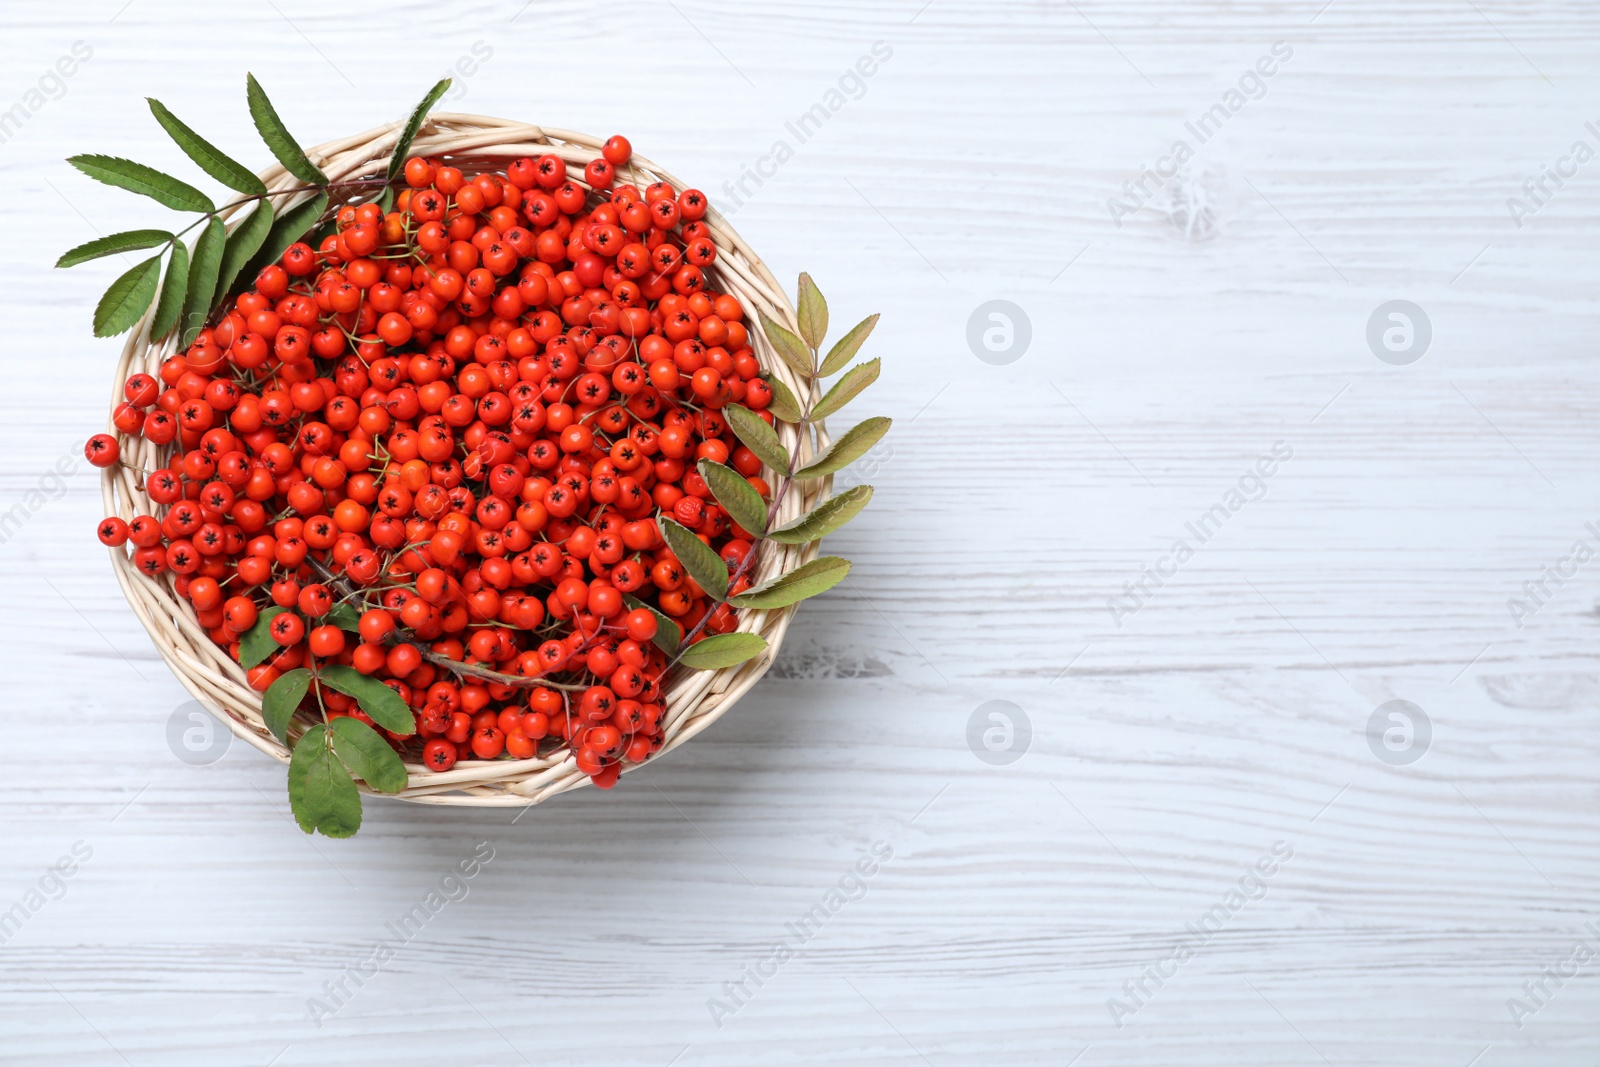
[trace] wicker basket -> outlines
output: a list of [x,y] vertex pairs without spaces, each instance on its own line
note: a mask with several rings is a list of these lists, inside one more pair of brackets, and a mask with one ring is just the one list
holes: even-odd
[[[260,695],[247,686],[243,669],[208,638],[188,602],[175,594],[170,572],[154,580],[136,571],[126,550],[112,549],[113,568],[129,602],[160,653],[187,690],[237,736],[285,764],[290,753],[263,725]],[[570,174],[580,185],[582,166],[598,155],[602,138],[469,114],[435,114],[424,124],[409,154],[446,157],[469,174],[524,156],[552,153],[577,166]],[[408,762],[410,784],[398,797],[422,803],[486,806],[524,806],[590,782],[564,748],[548,757],[524,760],[465,761],[440,774]],[[741,612],[738,630],[763,635],[769,646],[762,655],[735,667],[713,671],[675,668],[664,684],[665,744],[653,759],[689,740],[725,713],[770,667],[795,609]],[[735,295],[752,313],[756,308],[795,330],[795,311],[769,270],[719,213],[707,214],[719,255],[708,276],[714,288]],[[334,181],[383,173],[400,131],[398,122],[312,148],[308,153]],[[125,377],[140,371],[154,373],[175,347],[176,335],[152,345],[148,335],[152,312],[131,334],[114,376],[113,402],[120,399]],[[103,473],[102,492],[107,515],[158,514],[134,469],[114,465]],[[762,540],[751,575],[754,582],[769,579],[817,556],[820,545],[790,546]],[[768,375],[782,379],[798,397],[815,396],[812,383],[801,381],[773,351],[756,315],[747,319],[751,343]],[[795,486],[783,503],[777,522],[792,521],[831,492],[832,477]],[[153,470],[168,460],[167,450],[140,437],[117,436],[125,459],[132,466]],[[683,189],[684,184],[650,161],[634,156],[617,177],[642,186],[659,179]],[[802,441],[795,425],[778,423],[779,438],[802,463],[829,443],[819,423],[817,443]],[[270,190],[293,189],[299,182],[276,164],[260,174]],[[279,200],[279,214],[310,195]]]

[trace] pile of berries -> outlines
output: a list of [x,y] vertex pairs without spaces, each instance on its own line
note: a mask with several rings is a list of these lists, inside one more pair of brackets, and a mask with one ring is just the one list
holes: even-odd
[[[469,175],[438,160],[409,159],[394,207],[343,205],[320,242],[293,244],[156,375],[133,374],[112,417],[117,431],[171,450],[168,465],[145,473],[144,489],[164,514],[102,520],[98,535],[107,546],[131,545],[134,565],[151,578],[169,572],[212,639],[238,659],[240,640],[275,605],[266,629],[278,650],[247,673],[259,692],[292,668],[337,662],[385,682],[414,712],[415,733],[383,732],[402,755],[440,772],[462,760],[527,759],[569,746],[579,768],[604,787],[663,744],[663,625],[692,640],[736,628],[734,610],[707,597],[664,543],[654,518],[667,514],[693,531],[737,573],[758,539],[720,509],[694,465],[702,458],[728,464],[770,501],[759,458],[735,439],[720,409],[734,401],[771,420],[771,392],[751,347],[740,300],[709,288],[706,270],[718,256],[701,191],[615,183],[632,149],[614,136],[575,182],[558,155],[518,159],[501,171]],[[314,681],[303,707],[372,722],[352,698]],[[118,438],[101,433],[85,446],[93,464],[119,463]]]

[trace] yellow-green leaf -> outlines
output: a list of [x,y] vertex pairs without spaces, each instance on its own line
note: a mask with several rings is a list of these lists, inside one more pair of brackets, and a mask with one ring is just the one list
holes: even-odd
[[795,473],[795,478],[800,479],[819,477],[836,472],[858,459],[873,447],[886,433],[892,424],[892,420],[886,417],[873,417],[857,425],[836,440],[824,455],[806,467]]
[[785,327],[775,321],[763,311],[758,309],[759,318],[763,331],[779,355],[801,380],[809,380],[813,372],[811,355],[803,340]]
[[740,608],[767,609],[782,608],[819,594],[833,587],[847,576],[851,568],[850,562],[838,557],[820,557],[772,580],[755,587],[743,594],[730,598],[730,603]]
[[703,542],[691,531],[674,520],[663,517],[657,520],[657,524],[667,545],[682,564],[687,572],[709,597],[719,602],[724,601],[729,583],[729,574],[726,566],[714,550]]
[[812,410],[811,416],[813,420],[826,418],[836,412],[878,378],[881,368],[881,359],[875,359],[853,367],[833,385]]
[[736,632],[711,636],[695,643],[683,650],[678,662],[694,669],[719,669],[733,666],[751,659],[765,651],[768,646],[764,638],[757,634]]
[[812,350],[818,349],[826,335],[828,323],[828,310],[826,302],[808,273],[803,272],[799,275],[798,290],[798,323],[802,336]]
[[158,254],[136,265],[115,280],[99,301],[93,316],[93,329],[95,337],[109,337],[125,332],[137,323],[155,298],[159,279],[161,256]]
[[775,375],[765,379],[773,394],[772,398],[767,408],[777,420],[793,424],[799,422],[802,416],[802,410],[792,391]]
[[681,635],[679,624],[657,609],[629,594],[623,593],[623,599],[630,609],[643,609],[655,616],[657,623],[657,631],[652,641],[667,657],[675,656],[679,648]]
[[722,409],[724,415],[737,438],[770,468],[780,475],[788,474],[791,458],[774,431],[758,414],[738,404],[729,404]]
[[292,752],[287,778],[288,795],[297,824],[306,833],[320,832],[331,838],[347,838],[355,834],[361,825],[362,815],[360,795],[349,773],[329,748],[327,727],[319,723],[310,728],[300,739]]
[[868,485],[859,485],[838,496],[830,498],[805,515],[768,533],[767,539],[788,544],[802,544],[818,540],[840,528],[856,516],[870,500],[874,489]]
[[759,538],[766,527],[768,507],[760,494],[745,477],[726,465],[702,458],[697,467],[716,500],[739,526]]
[[826,377],[840,370],[853,358],[872,331],[880,318],[879,314],[873,314],[854,327],[837,342],[829,351],[823,362],[819,376]]
[[358,719],[341,716],[331,720],[330,729],[334,751],[349,772],[377,792],[393,794],[403,791],[408,786],[408,773],[402,761],[390,746],[374,729]]

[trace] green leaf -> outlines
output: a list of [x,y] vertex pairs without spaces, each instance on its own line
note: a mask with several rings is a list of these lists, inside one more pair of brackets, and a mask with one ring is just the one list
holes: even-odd
[[315,224],[327,207],[330,198],[324,190],[320,192],[278,216],[261,247],[245,267],[243,275],[251,280],[265,266],[278,260],[289,246],[302,239]]
[[227,294],[231,289],[242,268],[260,249],[273,225],[273,211],[269,201],[261,200],[247,219],[233,230],[228,238],[219,270],[216,291],[218,297]]
[[797,479],[815,478],[838,471],[861,457],[879,441],[892,425],[892,419],[885,417],[874,417],[866,420],[852,428],[834,442],[825,454],[808,466],[794,473]]
[[768,647],[766,642],[759,634],[735,632],[708,637],[690,646],[682,652],[679,663],[692,668],[709,670],[733,666],[746,661],[762,653]]
[[813,374],[812,357],[804,342],[795,334],[769,317],[765,312],[758,309],[759,319],[764,332],[780,356],[791,369],[803,380],[810,380]]
[[833,385],[812,410],[810,417],[814,420],[825,418],[836,412],[878,378],[881,368],[881,359],[874,359],[853,367]]
[[146,229],[119,233],[89,241],[70,250],[62,255],[54,266],[58,268],[66,268],[85,262],[126,251],[140,250],[158,246],[172,240],[174,235],[164,230]]
[[452,84],[452,78],[445,78],[434,85],[411,113],[393,150],[387,172],[387,179],[392,182],[402,175],[406,161],[407,153],[427,114]]
[[174,242],[161,288],[150,336],[154,341],[164,338],[178,322],[186,295],[189,266],[188,247],[181,242]]
[[262,88],[252,74],[247,73],[247,97],[250,113],[260,135],[273,154],[290,174],[309,184],[326,185],[329,181],[327,175],[310,161],[281,119]]
[[669,657],[675,656],[680,646],[680,631],[679,624],[654,607],[625,592],[622,597],[630,609],[643,609],[652,613],[656,618],[658,626],[656,634],[652,640],[653,644]]
[[348,838],[358,831],[362,817],[360,794],[348,772],[329,748],[327,728],[319,723],[310,728],[294,747],[288,771],[288,792],[292,809],[299,827],[308,834],[318,831],[331,838]]
[[394,794],[403,791],[408,785],[408,773],[401,759],[385,740],[363,721],[347,716],[333,718],[329,727],[335,752],[348,771],[377,792]]
[[242,667],[248,670],[263,662],[280,647],[270,634],[270,624],[275,617],[288,609],[282,607],[275,606],[264,609],[260,612],[256,623],[240,638],[239,659]]
[[152,112],[158,122],[191,160],[212,177],[227,187],[245,194],[260,195],[267,191],[265,184],[252,172],[223,153],[180,120],[155,98],[146,98]]
[[136,324],[155,298],[159,277],[161,256],[158,254],[136,265],[115,280],[99,301],[93,316],[93,330],[96,337],[109,337],[125,332]]
[[267,689],[262,698],[264,722],[271,733],[281,742],[287,744],[286,732],[289,722],[307,692],[312,677],[308,668],[297,668],[283,674]]
[[692,532],[672,519],[662,517],[656,520],[664,540],[689,574],[708,596],[719,602],[724,601],[729,583],[729,572],[716,552],[703,542]]
[[341,630],[358,633],[360,616],[354,607],[347,602],[342,601],[333,605],[323,618],[322,622],[336,626]]
[[168,207],[178,210],[208,212],[215,210],[213,202],[200,190],[164,173],[138,163],[117,157],[95,154],[72,156],[67,161],[84,174],[98,181],[147,196]]
[[799,275],[798,288],[798,323],[803,337],[812,350],[818,349],[826,335],[828,323],[828,310],[826,302],[808,273],[803,272]]
[[824,360],[820,372],[820,376],[826,377],[840,370],[853,358],[872,331],[880,318],[880,314],[873,314],[854,327],[831,348]]
[[789,423],[797,423],[801,420],[802,412],[799,404],[792,391],[777,377],[773,376],[766,379],[768,385],[774,394],[767,408],[778,420]]
[[791,462],[789,454],[778,438],[775,430],[753,411],[736,404],[728,404],[721,411],[739,440],[769,467],[781,475],[788,473]]
[[381,211],[386,215],[394,210],[396,199],[395,186],[389,185],[384,188],[377,201]]
[[741,528],[757,537],[766,529],[768,506],[759,493],[744,476],[724,464],[702,459],[698,465],[698,469],[717,501]]
[[838,557],[820,557],[772,580],[755,587],[743,594],[730,599],[730,603],[741,608],[769,609],[786,607],[826,591],[844,579],[851,569],[851,562]]
[[415,731],[415,718],[406,703],[397,692],[375,678],[363,675],[351,667],[334,664],[321,668],[320,680],[337,691],[356,698],[361,708],[379,725],[397,735],[412,735]]
[[225,226],[220,218],[212,217],[197,241],[190,265],[186,296],[181,317],[180,347],[186,348],[203,327],[211,311],[216,282],[225,249],[227,237]]
[[784,544],[803,544],[818,540],[840,528],[856,516],[870,502],[874,489],[867,485],[859,485],[838,496],[828,499],[807,514],[768,533],[766,538]]

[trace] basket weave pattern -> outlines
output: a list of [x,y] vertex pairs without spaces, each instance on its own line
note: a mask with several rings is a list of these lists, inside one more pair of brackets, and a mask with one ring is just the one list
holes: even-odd
[[[176,595],[170,571],[152,580],[135,569],[130,555],[121,548],[110,551],[116,577],[158,651],[186,689],[239,737],[286,764],[290,753],[264,726],[260,695],[248,687],[243,669],[200,627],[190,603]],[[504,165],[514,158],[552,153],[567,161],[571,179],[582,186],[582,167],[599,154],[602,138],[483,116],[444,113],[431,116],[414,140],[410,154],[443,157],[468,174]],[[546,758],[463,761],[442,774],[408,761],[410,783],[398,797],[424,803],[484,806],[523,806],[590,782],[564,747]],[[740,612],[739,631],[762,634],[769,647],[760,656],[731,668],[709,671],[675,668],[663,684],[665,742],[652,760],[692,738],[726,712],[771,666],[795,608]],[[816,396],[813,384],[799,379],[774,352],[755,313],[759,309],[793,331],[797,329],[793,307],[768,268],[714,208],[706,215],[719,253],[707,274],[710,287],[736,296],[745,307],[750,343],[768,376],[780,378],[803,403]],[[145,491],[137,468],[153,470],[166,465],[172,448],[117,433],[126,465],[111,466],[101,476],[105,513],[130,520],[137,514],[160,514]],[[333,181],[383,174],[401,129],[398,122],[312,148],[307,153]],[[158,373],[161,362],[174,351],[178,332],[153,345],[148,335],[153,309],[130,335],[113,380],[113,403],[121,399],[121,384],[134,372]],[[787,545],[762,540],[749,575],[758,584],[817,557],[820,545]],[[832,476],[792,486],[774,522],[796,519],[828,496]],[[618,181],[643,186],[659,179],[684,188],[669,172],[636,155],[618,172]],[[780,438],[802,466],[829,442],[819,423],[815,448],[793,425],[777,423]],[[300,182],[276,164],[260,174],[270,191],[294,189]],[[307,194],[273,198],[279,215],[311,195]],[[769,469],[764,474],[775,487],[778,480]]]

